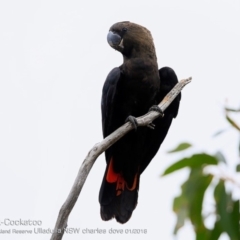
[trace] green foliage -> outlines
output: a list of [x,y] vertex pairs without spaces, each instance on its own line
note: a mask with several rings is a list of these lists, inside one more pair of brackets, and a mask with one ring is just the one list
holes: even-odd
[[226,114],[226,118],[229,123],[236,129],[239,131],[240,131],[240,128],[236,122],[231,118],[230,118],[228,114]]
[[184,142],[186,143],[182,143],[178,145],[175,149],[168,151],[168,153],[171,153],[181,151],[187,149],[192,146],[191,144]]
[[[206,166],[217,166],[220,164],[227,164],[227,161],[221,152],[217,152],[215,155],[211,155],[204,153],[196,153],[189,157],[185,157],[179,160],[170,166],[163,172],[162,177],[185,168],[191,169],[188,178],[181,186],[181,191],[180,195],[175,197],[173,203],[173,210],[176,214],[177,220],[174,231],[175,235],[180,228],[184,226],[185,220],[190,220],[193,226],[197,240],[218,240],[222,233],[226,233],[231,240],[240,240],[239,207],[239,201],[234,199],[229,191],[226,190],[225,183],[229,179],[222,177],[222,178],[218,176],[218,182],[214,184],[212,180],[215,176],[210,173],[206,174],[204,170]],[[205,193],[208,188],[213,188],[213,197],[215,204],[215,212],[206,214],[215,216],[214,228],[210,229],[205,225],[205,219],[202,213]],[[185,142],[179,145],[168,153],[172,153],[185,150],[192,146],[191,144]],[[226,113],[226,118],[227,120],[235,130],[239,131],[240,129],[239,125],[235,122]],[[240,163],[236,167],[236,172],[240,172]]]
[[177,233],[178,229],[184,225],[185,219],[189,218],[194,226],[196,233],[202,236],[206,231],[201,213],[204,194],[207,188],[212,180],[212,175],[203,175],[201,168],[192,168],[188,180],[184,183],[183,183],[181,187],[182,191],[180,195],[174,199],[173,208],[174,211],[177,215],[177,223],[175,227],[174,233]]
[[162,175],[164,175],[163,176],[186,167],[192,168],[201,168],[207,165],[215,165],[218,163],[218,159],[216,157],[203,153],[201,154],[196,154],[192,156],[189,158],[184,158],[175,163],[167,168]]
[[239,163],[236,167],[236,171],[239,172],[240,172],[240,165]]
[[231,240],[240,240],[239,225],[239,201],[234,201],[231,194],[227,193],[224,184],[224,180],[219,180],[219,183],[215,187],[214,191],[215,209],[215,215],[216,221],[213,229],[209,229],[205,226],[203,214],[202,216],[203,201],[206,191],[210,185],[214,176],[211,174],[204,174],[204,167],[211,165],[217,165],[224,162],[225,160],[224,156],[220,153],[213,156],[204,153],[195,154],[190,157],[182,159],[167,168],[162,175],[164,176],[184,168],[190,168],[190,173],[188,178],[181,186],[181,194],[174,199],[173,204],[173,210],[177,216],[177,222],[174,231],[175,235],[179,229],[184,226],[185,220],[189,219],[193,225],[196,236],[196,240],[217,240],[223,232],[228,234]]
[[230,125],[239,131],[240,131],[240,126],[229,116],[229,112],[235,112],[239,113],[240,111],[240,109],[233,109],[225,107],[225,111],[226,113],[225,115],[226,119],[230,124]]
[[[223,232],[226,232],[229,236],[231,240],[238,240],[240,239],[239,230],[239,201],[235,201],[233,200],[231,195],[227,193],[225,188],[224,181],[220,180],[214,191],[214,196],[216,204],[216,208],[217,220],[215,224],[219,225],[218,227],[218,231],[216,230],[214,231],[219,233]],[[213,229],[211,232],[215,230]]]

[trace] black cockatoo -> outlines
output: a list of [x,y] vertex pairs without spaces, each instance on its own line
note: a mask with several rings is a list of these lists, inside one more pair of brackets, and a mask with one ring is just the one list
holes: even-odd
[[177,84],[178,80],[174,71],[170,67],[165,67],[158,70],[157,59],[153,39],[149,30],[137,24],[126,21],[114,24],[110,29],[107,38],[109,45],[116,50],[122,53],[123,57],[123,64],[113,69],[108,75],[103,87],[101,107],[102,109],[102,120],[103,136],[106,137],[128,120],[132,122],[136,129],[130,132],[108,149],[106,150],[105,155],[107,164],[100,191],[99,197],[100,207],[100,213],[103,220],[109,220],[115,217],[118,222],[123,223],[127,222],[131,216],[137,204],[140,176],[157,152],[167,134],[173,118],[177,116],[181,95],[180,93],[166,110],[162,118],[157,118],[153,123],[156,127],[153,129],[146,127],[138,127],[134,118],[146,114],[150,109],[159,110],[156,106],[173,87]]

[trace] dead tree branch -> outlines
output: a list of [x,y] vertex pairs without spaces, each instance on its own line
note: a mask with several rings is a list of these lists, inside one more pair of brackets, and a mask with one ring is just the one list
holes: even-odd
[[[131,123],[127,122],[99,143],[95,144],[93,148],[89,152],[84,160],[80,169],[70,192],[65,202],[62,206],[59,213],[51,238],[51,240],[61,240],[63,236],[64,232],[67,227],[68,218],[79,196],[86,179],[94,163],[98,156],[102,153],[126,134],[134,128]],[[165,97],[158,106],[160,107],[163,112],[170,104],[180,92],[187,83],[191,82],[191,77],[180,81]],[[139,126],[146,126],[151,123],[155,119],[161,115],[157,111],[152,111],[140,117],[136,118]]]

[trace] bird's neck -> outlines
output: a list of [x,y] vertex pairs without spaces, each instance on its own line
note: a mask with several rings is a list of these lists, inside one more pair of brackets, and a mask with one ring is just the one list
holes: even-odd
[[138,67],[141,68],[144,66],[148,66],[148,65],[157,69],[158,69],[157,57],[150,54],[137,54],[130,57],[123,56],[123,65],[132,66]]
[[144,46],[132,48],[129,55],[127,56],[126,57],[123,53],[124,62],[129,60],[132,59],[142,59],[146,60],[149,59],[149,60],[157,62],[157,59],[155,49],[153,45],[151,46],[152,45]]
[[146,74],[155,75],[155,74],[158,75],[158,65],[156,59],[151,58],[144,56],[145,57],[137,56],[139,57],[131,58],[125,58],[123,63],[121,66],[121,68],[126,75],[133,77],[134,74],[134,77],[136,72],[138,74],[137,79],[141,74],[144,76],[146,76]]

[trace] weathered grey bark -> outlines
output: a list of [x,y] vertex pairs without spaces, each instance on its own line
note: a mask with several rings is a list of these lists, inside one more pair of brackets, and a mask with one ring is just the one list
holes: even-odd
[[[60,210],[56,224],[52,235],[50,240],[61,240],[64,234],[64,230],[67,226],[68,217],[72,210],[78,198],[82,188],[89,173],[94,163],[98,156],[116,142],[127,133],[134,128],[131,123],[127,122],[99,143],[95,144],[93,148],[89,152],[82,164],[71,190],[65,202],[62,206]],[[163,112],[170,104],[180,92],[184,86],[190,82],[192,78],[188,78],[180,81],[165,97],[158,106],[160,107]],[[146,126],[151,123],[155,119],[160,116],[160,112],[152,111],[142,116],[137,118],[138,126]]]

